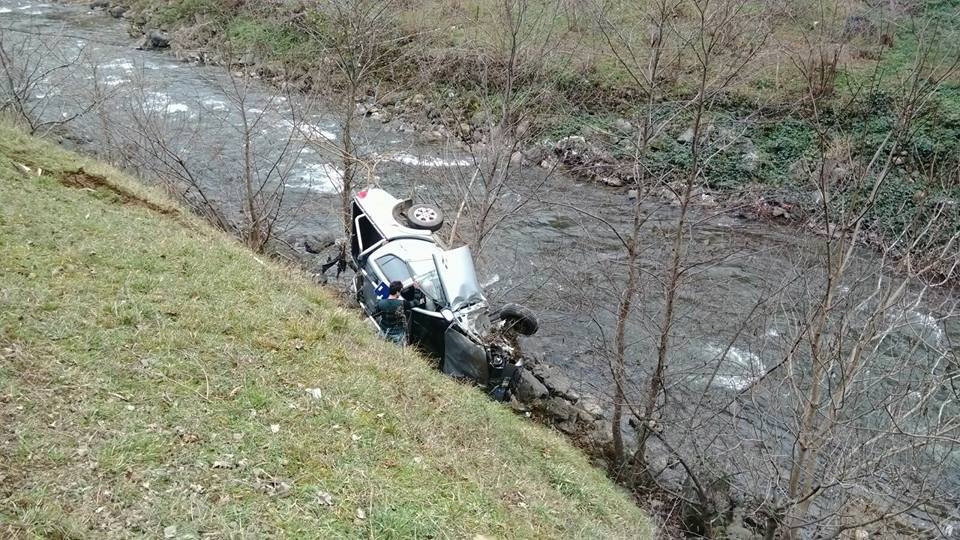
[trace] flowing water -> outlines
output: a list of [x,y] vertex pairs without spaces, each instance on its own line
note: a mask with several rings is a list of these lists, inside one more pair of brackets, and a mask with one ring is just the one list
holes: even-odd
[[[82,57],[81,65],[51,74],[33,88],[30,97],[47,120],[69,117],[92,99],[102,99],[105,107],[77,118],[69,125],[81,150],[111,159],[142,143],[127,126],[163,130],[170,154],[182,157],[209,197],[236,218],[240,215],[237,181],[241,175],[244,133],[250,134],[258,172],[277,166],[267,184],[281,182],[287,187],[281,211],[283,234],[293,244],[306,235],[338,230],[339,165],[324,156],[322,145],[302,145],[304,139],[336,141],[341,134],[329,110],[259,84],[229,76],[222,68],[182,63],[166,52],[137,51],[124,23],[80,7],[0,0],[0,24],[7,42],[46,43],[48,60]],[[666,400],[676,415],[663,417],[668,429],[686,430],[674,439],[676,446],[717,456],[726,466],[751,471],[743,484],[766,493],[779,471],[747,462],[790,453],[794,394],[781,370],[756,385],[766,371],[781,364],[802,319],[822,289],[818,278],[824,255],[822,239],[777,225],[744,221],[727,214],[695,209],[686,254],[688,265],[675,313]],[[510,204],[528,200],[521,210],[509,214],[485,244],[479,259],[481,278],[497,275],[500,279],[487,290],[493,302],[521,302],[540,314],[540,333],[524,341],[524,348],[563,369],[578,390],[606,398],[611,381],[607,362],[624,275],[625,249],[614,232],[630,229],[632,204],[624,190],[599,187],[526,165],[520,168]],[[890,377],[917,379],[955,363],[960,327],[955,295],[911,284],[903,298],[884,315],[885,336],[868,344],[880,368],[862,383],[875,390],[892,387]],[[357,133],[365,158],[375,156],[376,168],[360,172],[366,180],[401,195],[439,203],[451,218],[457,207],[456,187],[470,179],[472,157],[442,144],[428,144],[396,122],[384,123],[371,119],[359,124]],[[643,203],[642,275],[635,313],[627,327],[631,395],[639,395],[655,360],[662,315],[664,270],[678,208],[653,200]],[[885,275],[878,254],[859,251],[838,294],[851,326],[832,337],[863,327],[877,300],[868,294]],[[960,492],[956,458],[941,457],[948,490]],[[936,401],[940,414],[957,414],[955,393],[944,387]],[[958,520],[956,496],[936,512],[948,519]],[[169,161],[151,167],[165,177],[184,172]],[[853,408],[877,409],[879,400],[851,398]],[[732,405],[736,392],[752,390]],[[908,459],[936,459],[928,455],[909,455]]]

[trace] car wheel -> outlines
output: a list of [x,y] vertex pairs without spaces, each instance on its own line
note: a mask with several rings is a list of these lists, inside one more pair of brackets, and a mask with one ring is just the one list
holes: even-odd
[[408,209],[405,214],[412,227],[434,231],[438,230],[443,225],[443,216],[442,212],[437,206],[426,204],[415,204]]
[[528,336],[533,335],[538,331],[539,325],[536,315],[529,309],[522,305],[510,303],[503,306],[496,314],[499,319],[504,321],[507,328],[513,330],[522,335]]

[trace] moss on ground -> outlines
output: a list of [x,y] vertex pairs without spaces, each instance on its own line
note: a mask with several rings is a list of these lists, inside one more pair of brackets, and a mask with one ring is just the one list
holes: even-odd
[[650,538],[649,521],[627,496],[557,434],[517,417],[480,393],[442,376],[411,350],[400,350],[377,339],[360,318],[295,271],[263,261],[146,188],[108,168],[0,126],[0,386],[0,536],[79,538],[240,536],[430,538]]

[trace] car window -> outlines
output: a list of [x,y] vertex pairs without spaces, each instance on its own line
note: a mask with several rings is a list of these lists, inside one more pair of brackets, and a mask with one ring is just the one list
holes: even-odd
[[410,261],[414,276],[424,294],[438,305],[444,305],[445,301],[444,297],[435,265],[432,259],[414,260]]
[[357,227],[356,233],[359,237],[360,251],[366,250],[381,240],[382,240],[382,237],[367,217],[366,215],[360,215],[357,219],[356,227]]
[[410,269],[404,261],[393,255],[384,255],[376,260],[379,267],[389,282],[395,281],[399,281],[403,282],[408,280],[412,277]]

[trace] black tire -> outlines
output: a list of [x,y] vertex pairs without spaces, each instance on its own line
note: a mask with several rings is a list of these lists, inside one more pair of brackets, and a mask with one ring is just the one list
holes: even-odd
[[522,335],[529,336],[533,335],[539,330],[539,323],[535,314],[529,309],[519,304],[509,303],[500,308],[496,314],[499,319],[505,321],[505,326]]
[[414,204],[404,213],[413,228],[435,231],[439,229],[443,224],[443,215],[441,210],[436,206],[428,204]]

